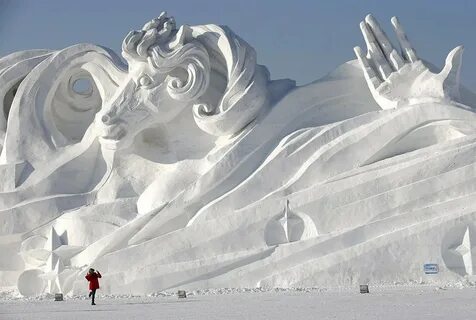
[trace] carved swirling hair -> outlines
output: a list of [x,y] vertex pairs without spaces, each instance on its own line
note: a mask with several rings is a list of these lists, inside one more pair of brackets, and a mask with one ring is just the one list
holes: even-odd
[[168,74],[177,68],[183,68],[186,72],[188,76],[186,80],[176,76],[170,76],[167,80],[167,90],[171,97],[178,100],[187,101],[195,100],[205,92],[208,86],[210,73],[210,66],[208,54],[205,48],[197,41],[192,41],[188,43],[184,43],[185,27],[178,31],[173,17],[167,17],[164,11],[160,16],[146,23],[141,31],[131,31],[124,40],[122,46],[123,56],[128,60],[133,59],[147,61],[160,73]]
[[[159,17],[150,21],[139,31],[132,31],[125,38],[122,46],[123,56],[128,60],[140,60],[147,61],[159,72],[168,74],[167,83],[167,90],[171,97],[178,100],[195,102],[193,112],[196,123],[203,130],[214,135],[227,135],[236,133],[256,118],[260,110],[267,104],[267,84],[269,80],[269,74],[266,68],[256,64],[256,53],[247,43],[227,28],[215,25],[193,26],[195,27],[183,26],[177,31],[174,18],[162,13]],[[217,105],[209,105],[198,100],[205,92],[209,86],[212,67],[224,73],[227,79],[227,85]],[[178,76],[171,76],[175,68],[181,68],[186,71],[187,79],[182,79]]]

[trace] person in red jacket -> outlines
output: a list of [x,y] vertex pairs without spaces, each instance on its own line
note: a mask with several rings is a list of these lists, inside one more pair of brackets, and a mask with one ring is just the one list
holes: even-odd
[[98,270],[97,272],[92,268],[90,268],[88,273],[85,277],[88,282],[89,280],[89,291],[90,289],[89,297],[92,297],[92,305],[96,305],[95,302],[95,298],[96,290],[99,289],[99,281],[98,279],[102,277]]

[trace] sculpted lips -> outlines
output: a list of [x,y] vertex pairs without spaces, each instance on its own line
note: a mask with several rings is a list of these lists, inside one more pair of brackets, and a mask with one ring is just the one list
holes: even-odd
[[123,137],[125,136],[126,132],[125,128],[120,124],[113,124],[115,125],[110,125],[102,127],[102,133],[101,138],[108,140],[119,140]]

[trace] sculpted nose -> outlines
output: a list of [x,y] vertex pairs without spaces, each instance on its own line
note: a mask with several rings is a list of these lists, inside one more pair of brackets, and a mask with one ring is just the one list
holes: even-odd
[[108,125],[111,123],[111,116],[107,114],[106,114],[102,116],[101,119],[102,123]]
[[97,115],[100,121],[98,121],[104,125],[112,125],[116,123],[124,112],[124,106],[128,96],[127,93],[131,91],[127,86],[122,92],[113,100],[105,106],[103,110],[101,115],[99,114]]
[[117,119],[117,116],[115,108],[111,109],[113,110],[109,110],[100,116],[100,120],[102,124],[107,125],[111,125],[115,123]]

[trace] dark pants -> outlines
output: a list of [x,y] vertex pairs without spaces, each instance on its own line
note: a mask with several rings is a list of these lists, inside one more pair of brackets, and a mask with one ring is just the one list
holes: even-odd
[[92,304],[95,304],[95,299],[96,289],[92,290],[91,290],[89,294],[89,297],[92,297]]

